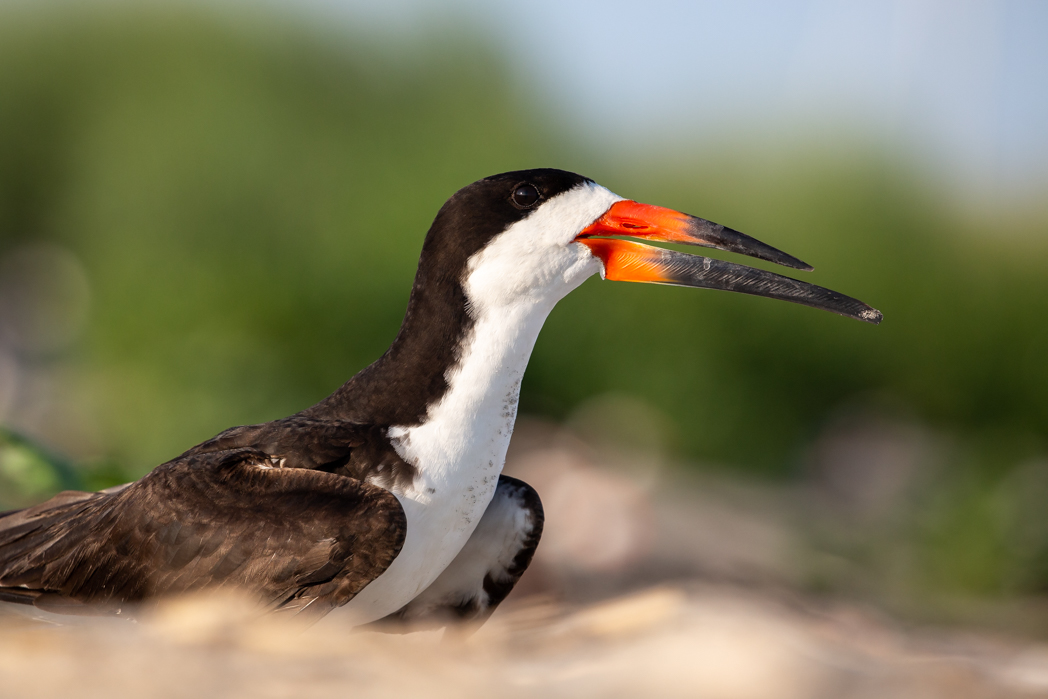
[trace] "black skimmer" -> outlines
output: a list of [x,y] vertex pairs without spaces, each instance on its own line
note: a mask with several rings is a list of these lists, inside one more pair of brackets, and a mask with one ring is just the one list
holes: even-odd
[[676,211],[626,200],[583,176],[559,170],[540,169],[499,174],[457,191],[439,211],[425,239],[403,325],[388,351],[323,401],[295,415],[268,423],[231,428],[157,468],[136,482],[98,493],[64,492],[37,506],[0,515],[0,601],[28,604],[49,612],[128,614],[157,597],[228,585],[250,591],[273,609],[323,613],[342,606],[352,609],[360,623],[441,625],[451,619],[482,620],[503,600],[529,564],[544,526],[540,499],[527,484],[500,474],[515,421],[521,379],[541,327],[555,304],[589,277],[721,289],[791,301],[877,324],[882,314],[862,302],[827,289],[741,265],[654,247],[627,238],[699,245],[742,254],[802,270],[812,269],[800,260],[741,233]]

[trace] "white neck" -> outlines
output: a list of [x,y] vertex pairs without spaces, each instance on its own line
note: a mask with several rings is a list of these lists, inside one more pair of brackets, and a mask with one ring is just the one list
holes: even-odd
[[545,203],[532,215],[509,227],[469,260],[463,286],[473,327],[461,341],[459,359],[446,375],[448,389],[438,402],[430,407],[423,425],[410,428],[391,427],[389,435],[402,458],[415,465],[425,478],[454,488],[483,486],[482,490],[490,496],[501,471],[516,415],[521,380],[542,325],[557,302],[602,268],[599,261],[582,245],[572,241],[579,232],[621,198],[602,187],[588,182]]
[[404,508],[408,526],[404,547],[386,572],[370,584],[348,605],[365,620],[376,619],[400,608],[432,582],[461,549],[474,530],[494,494],[504,462],[516,417],[521,381],[540,329],[556,302],[602,268],[586,246],[573,242],[575,236],[620,198],[598,185],[586,184],[547,202],[533,215],[511,226],[470,259],[463,286],[473,324],[460,343],[458,361],[446,372],[447,388],[440,400],[430,406],[421,425],[389,427],[387,435],[399,455],[418,470],[412,485],[393,491]]
[[[439,402],[431,407],[423,424],[412,428],[392,428],[389,434],[402,457],[415,465],[428,481],[436,481],[452,487],[474,486],[484,491],[492,490],[502,468],[516,416],[521,381],[538,335],[553,304],[519,304],[475,319],[473,327],[463,342],[459,361],[448,373],[448,390]],[[470,482],[457,484],[463,477]]]

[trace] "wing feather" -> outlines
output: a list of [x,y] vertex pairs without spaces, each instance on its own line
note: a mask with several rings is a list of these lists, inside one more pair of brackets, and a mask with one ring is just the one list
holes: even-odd
[[38,506],[0,517],[0,596],[49,608],[88,605],[111,611],[158,596],[182,593],[204,588],[227,586],[247,589],[272,606],[288,605],[292,600],[324,610],[344,604],[389,566],[402,547],[407,522],[400,504],[390,492],[342,475],[301,468],[272,468],[272,455],[256,448],[226,448],[221,434],[212,451],[198,448],[158,468],[139,481],[115,492],[62,494]]

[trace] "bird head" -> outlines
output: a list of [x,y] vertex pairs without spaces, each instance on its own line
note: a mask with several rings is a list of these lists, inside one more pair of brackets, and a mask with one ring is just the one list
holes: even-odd
[[[468,301],[494,309],[527,303],[550,307],[594,273],[606,279],[726,290],[798,303],[875,324],[881,322],[880,312],[857,300],[822,287],[752,267],[649,245],[648,241],[700,246],[753,257],[806,272],[813,268],[793,256],[731,228],[669,209],[626,199],[584,177],[552,168],[503,173],[475,182],[453,195],[440,211],[423,248],[423,257],[438,258],[428,266],[451,272],[461,270],[459,278]],[[453,229],[453,236],[439,232]]]

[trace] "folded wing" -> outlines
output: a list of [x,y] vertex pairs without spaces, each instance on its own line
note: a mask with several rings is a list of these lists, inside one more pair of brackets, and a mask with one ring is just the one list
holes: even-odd
[[47,611],[128,613],[133,606],[159,597],[215,587],[234,587],[250,592],[272,608],[329,610],[348,601],[389,566],[403,544],[407,524],[401,506],[390,492],[353,478],[318,470],[279,467],[279,461],[257,448],[220,449],[213,451],[191,451],[128,486],[101,493],[63,493],[40,505],[0,516],[0,600],[32,604]]

